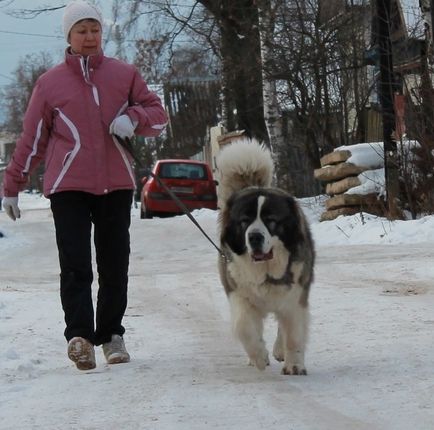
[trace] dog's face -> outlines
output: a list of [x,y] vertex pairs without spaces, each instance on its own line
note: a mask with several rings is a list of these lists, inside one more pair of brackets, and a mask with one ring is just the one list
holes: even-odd
[[247,189],[234,194],[229,200],[223,216],[222,243],[226,243],[236,254],[241,255],[248,252],[253,262],[263,262],[273,258],[273,248],[278,240],[282,242],[288,250],[292,249],[300,238],[297,219],[298,213],[294,199],[285,193],[277,190],[254,188],[256,189]]

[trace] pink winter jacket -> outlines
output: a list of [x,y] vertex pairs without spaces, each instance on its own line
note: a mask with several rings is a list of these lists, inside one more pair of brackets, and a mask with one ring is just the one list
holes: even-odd
[[135,67],[115,59],[104,56],[102,52],[88,57],[87,62],[82,56],[71,54],[67,49],[65,62],[54,67],[42,75],[37,81],[30,100],[23,124],[23,132],[17,143],[12,159],[5,172],[3,186],[4,196],[14,197],[26,186],[28,176],[42,160],[45,160],[44,187],[44,195],[48,196],[57,192],[69,190],[78,190],[100,195],[119,189],[135,189],[135,180],[131,164],[131,156],[109,132],[109,127],[114,118],[122,114],[127,114],[133,122],[139,122],[134,133],[149,137],[159,135],[168,121],[158,95],[150,92]]

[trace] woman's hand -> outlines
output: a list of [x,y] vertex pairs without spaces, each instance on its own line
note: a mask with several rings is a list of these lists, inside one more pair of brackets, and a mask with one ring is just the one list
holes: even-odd
[[110,133],[119,137],[123,139],[126,138],[130,138],[134,136],[134,132],[136,127],[133,123],[129,116],[125,114],[115,118],[111,124],[109,129]]
[[3,197],[2,202],[3,209],[4,209],[6,213],[11,219],[15,221],[18,218],[20,218],[20,210],[18,206],[18,196],[16,197]]

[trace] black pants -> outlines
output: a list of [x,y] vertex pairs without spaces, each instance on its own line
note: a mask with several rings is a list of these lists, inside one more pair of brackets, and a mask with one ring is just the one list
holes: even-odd
[[[133,190],[119,190],[100,196],[78,191],[69,191],[56,193],[50,196],[52,213],[54,218],[60,266],[60,295],[66,323],[65,336],[67,341],[76,336],[84,337],[96,345],[109,342],[113,333],[123,335],[125,331],[122,321],[127,305],[128,268],[129,264],[130,244],[129,230]],[[94,227],[94,241],[99,284],[95,322],[91,287],[93,279],[91,245],[91,233],[92,223]]]

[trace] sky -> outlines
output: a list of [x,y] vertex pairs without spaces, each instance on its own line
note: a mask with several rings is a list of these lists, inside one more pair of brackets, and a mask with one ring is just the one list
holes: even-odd
[[[132,218],[129,300],[124,322],[126,328],[125,341],[132,358],[130,364],[106,365],[100,347],[96,350],[97,366],[93,371],[81,372],[67,359],[58,287],[58,268],[53,223],[47,200],[38,195],[21,193],[22,218],[14,223],[0,210],[0,230],[5,235],[0,240],[0,404],[0,430],[98,430],[102,429],[147,430],[259,429],[294,430],[399,430],[434,428],[434,373],[434,283],[434,216],[412,221],[390,222],[383,218],[356,215],[319,223],[319,215],[324,210],[322,198],[302,199],[300,203],[309,220],[316,248],[315,278],[310,295],[311,328],[306,357],[308,376],[285,376],[280,374],[282,365],[273,360],[263,372],[248,366],[243,347],[232,337],[227,299],[218,277],[215,250],[186,216],[161,219],[140,220],[138,208],[134,208]],[[200,210],[193,214],[211,238],[217,238],[217,212]],[[265,327],[266,345],[272,350],[276,328],[275,322],[269,317]]]
[[[0,86],[2,87],[11,82],[12,75],[18,64],[19,60],[28,54],[44,51],[50,52],[54,58],[60,58],[66,45],[61,28],[62,15],[62,11],[57,11],[44,14],[32,19],[24,19],[14,18],[6,13],[12,9],[31,8],[41,4],[45,4],[51,6],[57,6],[65,3],[61,1],[45,0],[40,2],[32,0],[14,0],[13,3],[7,2],[0,2],[0,53],[1,57],[0,68]],[[35,35],[42,35],[48,37],[37,36]]]
[[[67,45],[63,35],[62,26],[63,9],[45,13],[31,19],[24,19],[11,16],[10,12],[17,9],[29,9],[36,8],[41,5],[47,7],[55,7],[64,5],[68,1],[58,0],[2,0],[0,4],[0,88],[10,83],[14,72],[21,58],[26,55],[43,51],[47,51],[52,55],[54,62],[62,61],[64,49]],[[110,13],[111,1],[101,1],[105,19],[109,20],[111,15]]]
[[[28,19],[19,18],[9,15],[14,10],[37,8],[41,6],[46,7],[56,7],[64,5],[68,1],[58,0],[0,0],[0,90],[12,82],[14,73],[19,63],[26,55],[39,53],[45,51],[49,53],[53,59],[54,64],[62,61],[64,57],[64,51],[67,45],[63,35],[62,26],[63,9],[41,14],[34,18]],[[111,1],[100,1],[106,23],[110,22],[111,12]],[[114,44],[107,44],[104,52],[109,55],[113,55]],[[0,104],[0,123],[4,120],[5,114]]]

